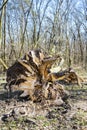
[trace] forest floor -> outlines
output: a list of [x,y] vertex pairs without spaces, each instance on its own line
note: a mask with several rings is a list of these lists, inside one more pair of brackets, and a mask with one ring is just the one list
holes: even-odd
[[[81,89],[79,86],[75,85],[71,86],[65,86],[65,89],[68,90],[70,95],[67,102],[65,104],[58,106],[53,106],[43,105],[39,103],[33,103],[28,99],[21,99],[17,98],[17,95],[20,93],[13,93],[12,98],[8,98],[8,94],[7,94],[6,90],[3,89],[3,86],[0,86],[0,130],[87,130],[87,85],[84,85]],[[77,69],[78,74],[79,74],[84,77],[87,77],[87,73],[84,71],[78,71]]]

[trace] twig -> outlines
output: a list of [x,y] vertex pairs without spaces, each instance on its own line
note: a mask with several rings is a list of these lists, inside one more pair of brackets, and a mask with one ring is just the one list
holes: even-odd
[[8,69],[8,68],[4,61],[0,58],[0,61],[5,68]]
[[8,1],[9,0],[6,0],[0,8],[0,12],[1,11]]

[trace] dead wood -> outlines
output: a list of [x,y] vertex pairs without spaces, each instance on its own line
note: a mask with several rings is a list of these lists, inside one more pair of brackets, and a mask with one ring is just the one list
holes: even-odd
[[5,67],[6,71],[8,68],[4,61],[0,58],[0,60],[1,64]]
[[82,86],[82,82],[84,82],[84,80],[76,74],[76,73],[72,68],[68,68],[70,69],[67,69],[63,71],[61,71],[57,73],[50,73],[48,76],[48,80],[50,81],[54,81],[52,82],[56,81],[61,82],[59,83],[70,84],[77,84],[81,87]]
[[76,73],[70,68],[60,72],[55,73],[51,73],[50,69],[57,59],[61,57],[59,55],[57,56],[51,57],[43,55],[45,54],[40,50],[32,50],[30,51],[24,55],[23,59],[16,61],[12,66],[8,68],[7,73],[7,85],[10,92],[14,90],[19,90],[23,91],[22,95],[19,95],[22,97],[28,95],[29,95],[31,100],[35,102],[40,101],[38,102],[42,101],[49,100],[56,103],[57,105],[57,100],[60,99],[64,101],[64,99],[67,99],[68,95],[64,88],[60,83],[59,85],[59,81],[63,81],[67,83],[75,83],[77,82],[80,86],[80,82],[78,77]]

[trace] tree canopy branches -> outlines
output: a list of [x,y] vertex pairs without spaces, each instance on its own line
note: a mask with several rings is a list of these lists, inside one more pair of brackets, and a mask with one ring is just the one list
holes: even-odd
[[2,6],[0,8],[0,12],[6,4],[7,4],[8,0],[4,1],[6,2],[3,2]]

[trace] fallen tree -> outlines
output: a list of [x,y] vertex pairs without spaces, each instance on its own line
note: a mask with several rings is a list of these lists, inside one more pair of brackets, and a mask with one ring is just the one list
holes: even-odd
[[23,59],[16,61],[12,66],[8,68],[7,73],[7,83],[5,87],[7,89],[11,92],[10,93],[14,90],[20,90],[24,92],[20,95],[21,97],[29,95],[31,100],[35,102],[39,101],[43,101],[48,100],[52,102],[50,103],[57,104],[58,106],[59,102],[58,102],[60,99],[62,104],[64,100],[67,99],[68,95],[68,92],[66,91],[61,83],[65,82],[68,83],[78,83],[80,86],[80,79],[74,71],[70,68],[60,72],[55,73],[51,72],[51,68],[54,63],[56,60],[61,58],[59,55],[51,57],[45,56],[45,54],[40,50],[32,50],[28,52],[30,53],[25,54],[25,55],[23,58]]
[[8,69],[8,68],[4,61],[0,58],[0,59],[1,64],[6,68],[4,69]]

